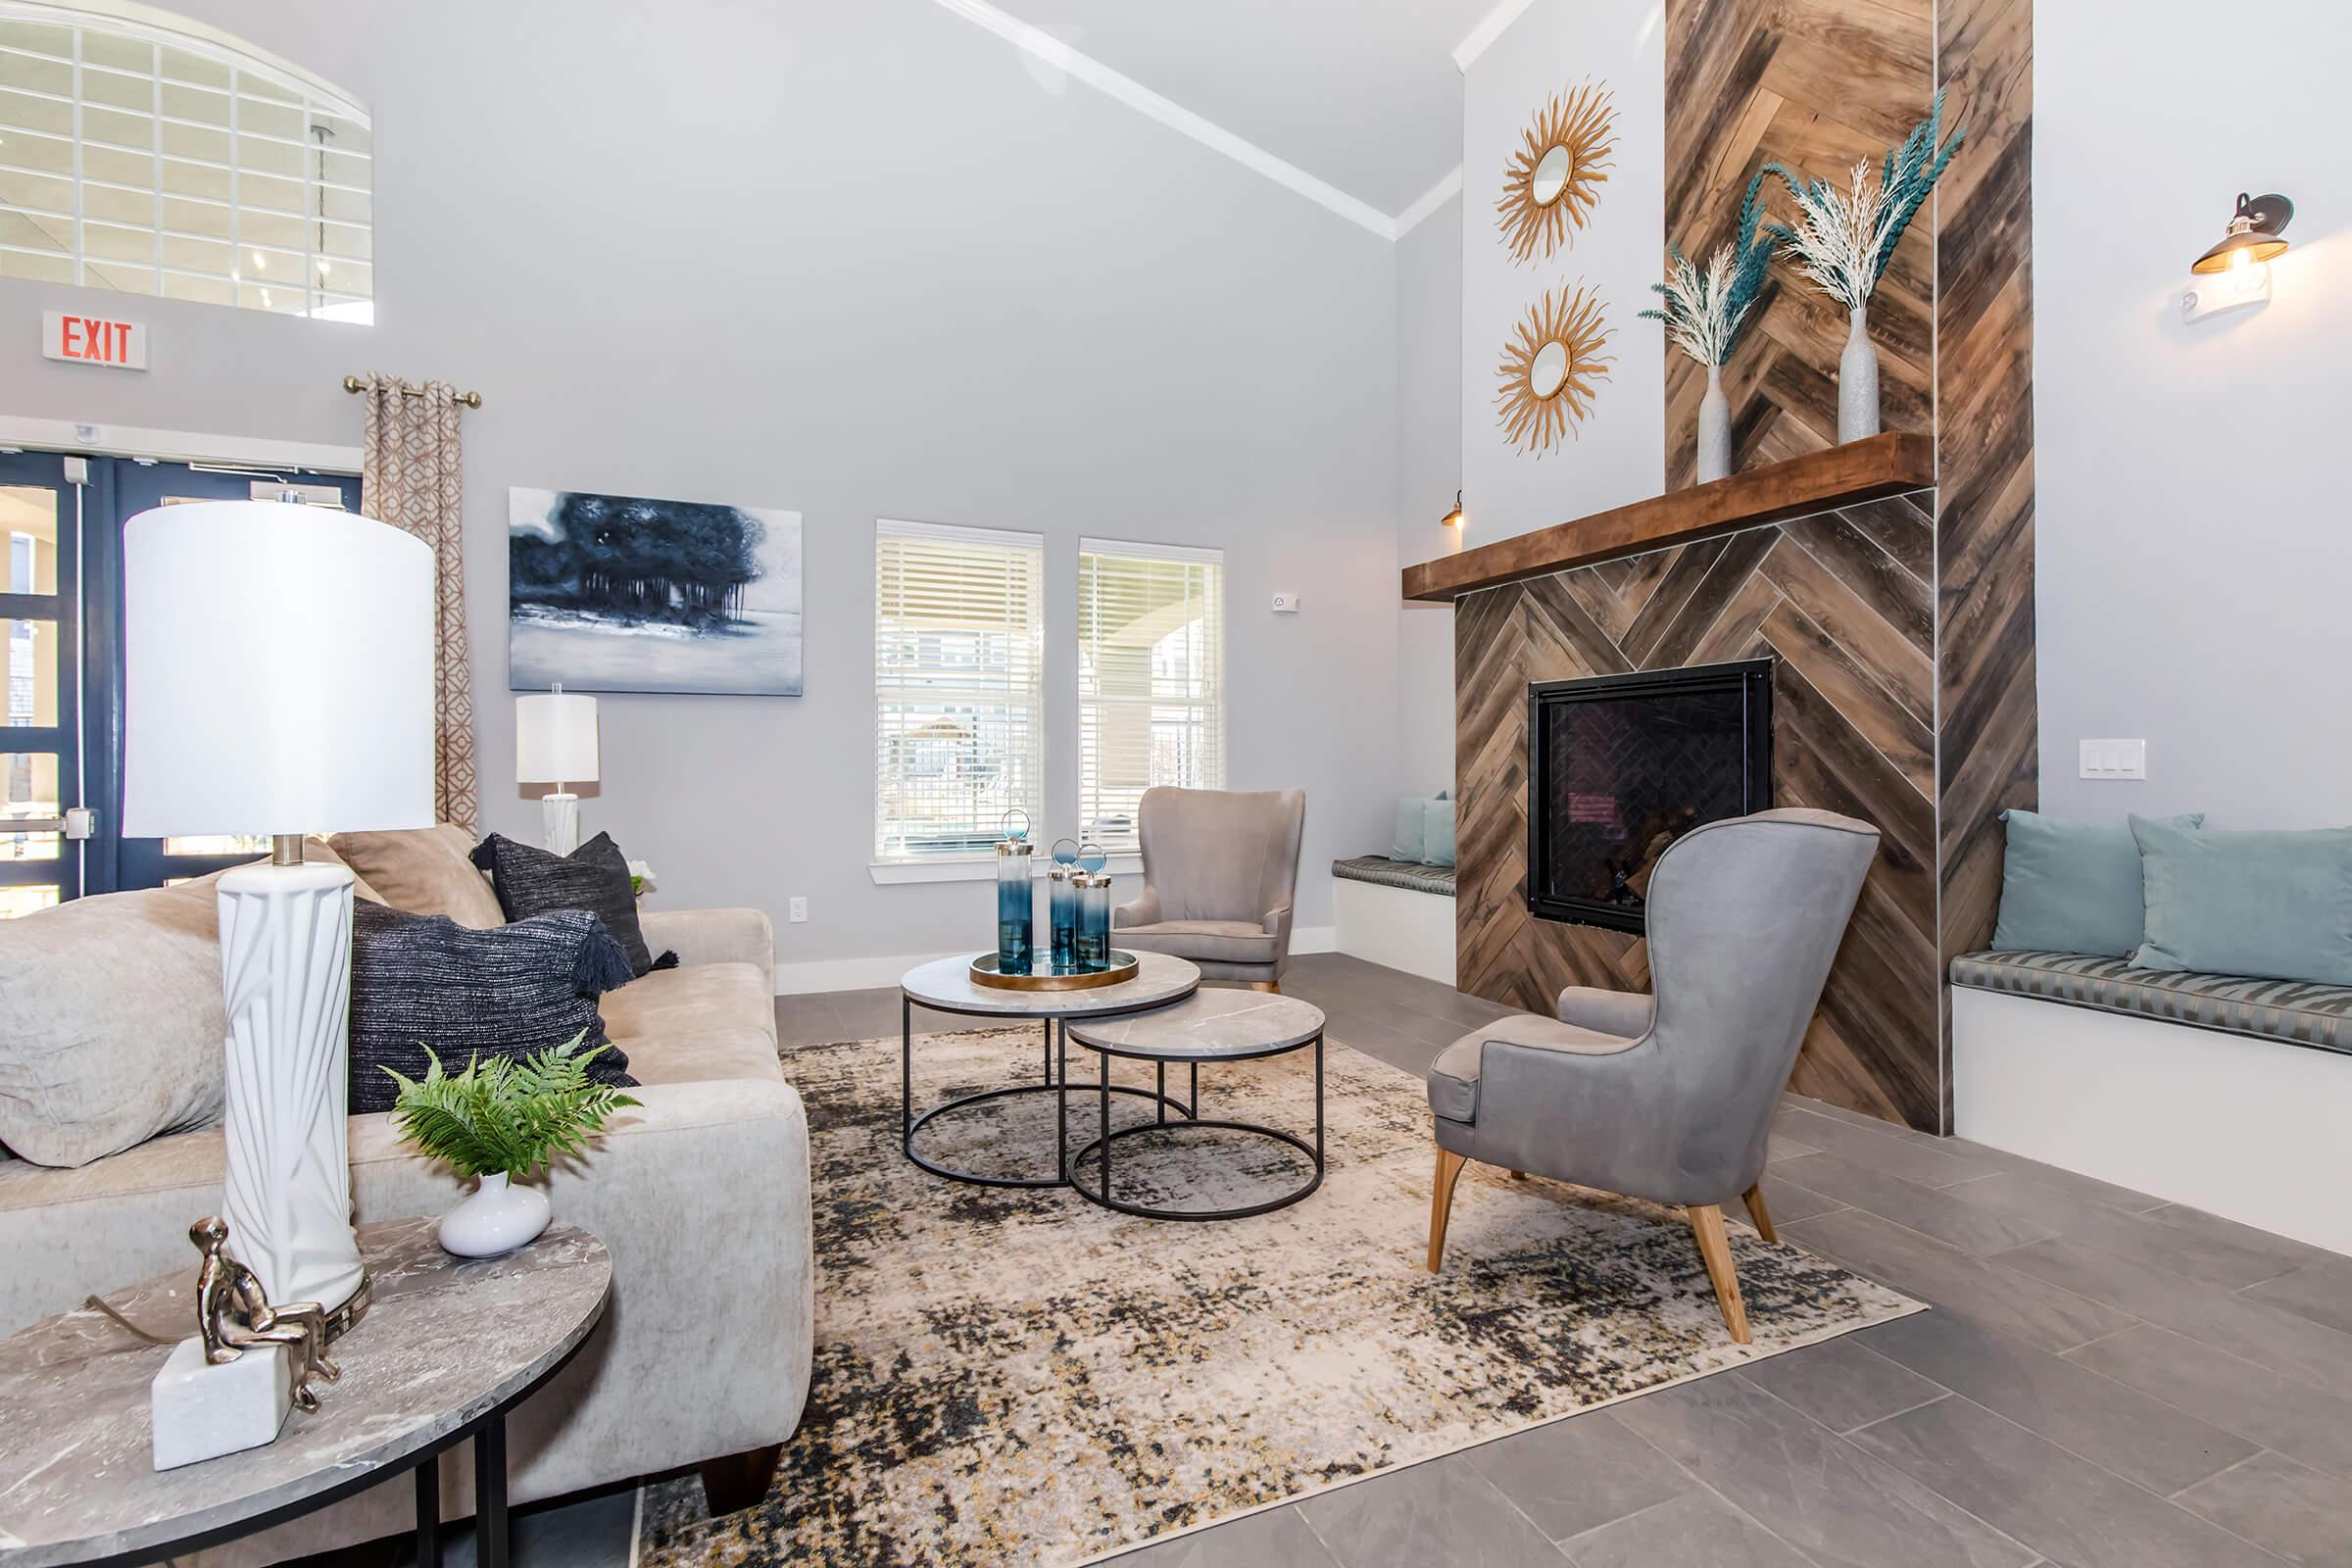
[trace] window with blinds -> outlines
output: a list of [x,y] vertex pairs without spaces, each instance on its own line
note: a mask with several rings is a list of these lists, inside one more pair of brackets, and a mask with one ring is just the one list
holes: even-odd
[[365,112],[311,77],[212,35],[76,6],[0,0],[0,275],[363,322],[372,321],[370,123]]
[[876,538],[876,860],[890,863],[989,854],[1006,809],[1018,807],[1034,822],[1043,822],[1043,541],[1037,534],[882,520]]
[[1224,648],[1222,554],[1216,551],[1083,540],[1079,559],[1078,601],[1080,753],[1080,819],[1083,832],[1109,851],[1135,850],[1141,795],[1154,785],[1224,788]]

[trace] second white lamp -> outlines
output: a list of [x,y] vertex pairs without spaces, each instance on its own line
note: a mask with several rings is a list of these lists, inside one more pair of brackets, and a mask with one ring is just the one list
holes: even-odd
[[560,683],[550,693],[521,696],[516,699],[516,783],[553,782],[557,788],[542,798],[543,846],[552,853],[569,856],[579,842],[579,795],[566,791],[566,784],[599,781],[599,760],[597,702],[593,696],[564,693]]

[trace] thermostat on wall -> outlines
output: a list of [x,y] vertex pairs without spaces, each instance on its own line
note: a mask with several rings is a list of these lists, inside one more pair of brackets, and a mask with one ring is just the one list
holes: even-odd
[[1287,591],[1277,591],[1272,595],[1271,608],[1275,613],[1298,613],[1301,607],[1301,596],[1295,592]]

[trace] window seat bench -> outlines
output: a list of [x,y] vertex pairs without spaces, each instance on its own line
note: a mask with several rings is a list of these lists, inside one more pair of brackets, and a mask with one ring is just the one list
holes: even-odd
[[2342,1200],[2342,1131],[2352,1116],[2352,987],[2137,968],[2120,958],[2059,953],[1986,952],[1959,956],[1950,968],[1954,1131],[1962,1137],[2327,1248],[2352,1253],[2352,1210]]
[[1334,946],[1341,952],[1452,986],[1455,982],[1454,868],[1398,860],[1372,854],[1333,861]]

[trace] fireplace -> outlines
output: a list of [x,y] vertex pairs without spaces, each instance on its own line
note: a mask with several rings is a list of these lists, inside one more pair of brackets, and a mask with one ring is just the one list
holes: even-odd
[[1699,824],[1768,808],[1772,804],[1770,659],[1678,669],[1532,684],[1529,688],[1529,907],[1537,916],[1637,932],[1644,929],[1644,896],[1657,857],[1674,838]]

